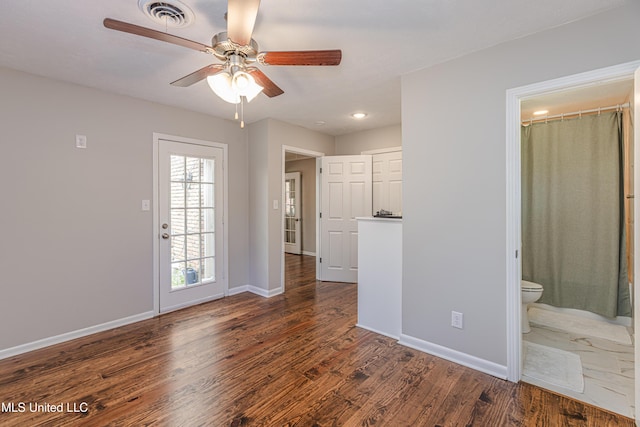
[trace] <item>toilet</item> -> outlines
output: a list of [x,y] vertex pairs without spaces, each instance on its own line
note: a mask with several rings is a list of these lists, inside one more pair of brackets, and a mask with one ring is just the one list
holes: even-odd
[[521,321],[522,333],[529,333],[530,329],[527,311],[528,304],[535,302],[541,297],[543,292],[543,288],[540,284],[523,280],[521,280],[521,300],[522,306]]

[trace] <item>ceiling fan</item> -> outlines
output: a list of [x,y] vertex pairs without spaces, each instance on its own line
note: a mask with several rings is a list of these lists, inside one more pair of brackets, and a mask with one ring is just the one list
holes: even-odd
[[107,28],[159,40],[213,55],[224,63],[208,65],[171,83],[173,86],[188,87],[206,78],[213,91],[227,102],[238,104],[245,99],[249,101],[262,92],[270,98],[285,93],[254,64],[284,66],[335,66],[340,64],[342,56],[341,50],[280,51],[260,52],[252,35],[260,3],[260,0],[228,0],[227,18],[227,31],[213,35],[211,46],[159,31],[109,18],[104,19],[103,25]]

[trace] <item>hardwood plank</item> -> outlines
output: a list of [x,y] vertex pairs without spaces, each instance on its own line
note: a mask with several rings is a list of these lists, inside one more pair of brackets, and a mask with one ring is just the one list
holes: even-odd
[[[634,426],[634,421],[528,384],[514,384],[399,345],[392,339],[355,327],[357,312],[357,286],[350,284],[315,282],[315,258],[286,255],[286,293],[269,299],[245,293],[0,361],[0,399],[6,410],[0,413],[0,426],[50,425],[273,426],[467,426]],[[87,405],[87,412],[30,412],[7,412],[10,403],[25,403]]]

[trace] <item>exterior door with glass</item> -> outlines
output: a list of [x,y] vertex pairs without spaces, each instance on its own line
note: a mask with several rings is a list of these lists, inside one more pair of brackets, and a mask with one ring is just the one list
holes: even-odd
[[295,254],[301,254],[302,249],[301,244],[301,194],[300,189],[301,185],[301,176],[300,172],[285,173],[284,198],[284,242],[285,252]]
[[223,204],[224,200],[223,169],[224,153],[222,148],[159,139],[158,145],[158,190],[159,288],[159,312],[166,312],[224,296],[225,290],[223,265]]

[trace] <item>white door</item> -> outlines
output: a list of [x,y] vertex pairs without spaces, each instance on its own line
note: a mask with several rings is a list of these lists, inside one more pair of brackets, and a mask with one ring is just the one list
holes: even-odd
[[360,155],[358,156],[339,156],[323,157],[321,161],[321,199],[319,277],[322,281],[357,282],[357,254],[358,226],[356,217],[372,216],[372,164],[371,155]]
[[160,139],[158,146],[158,219],[159,259],[159,308],[162,313],[224,296],[223,245],[223,188],[223,148],[212,147]]
[[301,254],[302,247],[301,246],[301,194],[300,190],[301,186],[301,177],[300,172],[285,173],[284,194],[284,242],[285,252],[295,254]]
[[391,212],[395,215],[402,215],[402,151],[395,151],[386,153],[373,154],[372,158],[373,188],[373,213],[383,210]]

